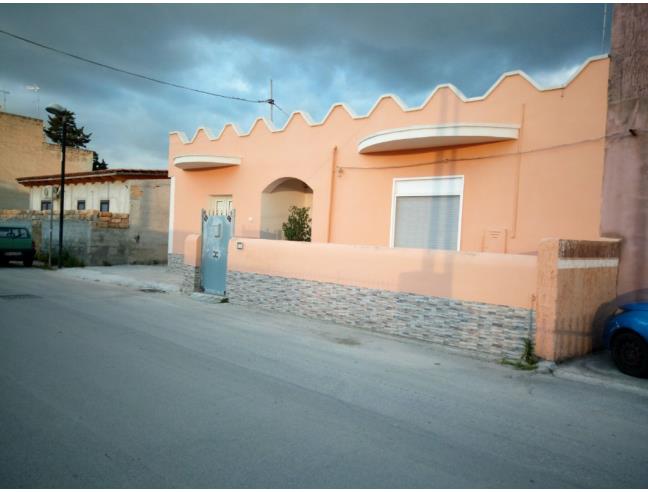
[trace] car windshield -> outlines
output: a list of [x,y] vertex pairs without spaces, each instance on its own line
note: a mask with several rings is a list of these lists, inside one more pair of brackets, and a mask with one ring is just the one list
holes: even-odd
[[26,228],[6,227],[0,227],[0,238],[14,238],[27,239],[30,237],[29,232]]

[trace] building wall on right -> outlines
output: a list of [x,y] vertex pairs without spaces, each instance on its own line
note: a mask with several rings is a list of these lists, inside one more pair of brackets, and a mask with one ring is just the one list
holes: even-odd
[[617,294],[628,299],[648,297],[648,33],[648,6],[641,4],[615,4],[614,9],[611,40],[611,61],[609,77],[606,146],[601,215],[601,236],[622,238]]

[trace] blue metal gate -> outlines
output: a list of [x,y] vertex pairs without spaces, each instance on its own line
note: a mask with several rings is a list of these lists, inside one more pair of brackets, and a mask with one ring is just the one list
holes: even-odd
[[201,274],[201,282],[203,289],[206,293],[214,294],[226,296],[227,263],[228,246],[232,233],[232,216],[223,215],[209,214],[203,210],[202,213],[202,241]]

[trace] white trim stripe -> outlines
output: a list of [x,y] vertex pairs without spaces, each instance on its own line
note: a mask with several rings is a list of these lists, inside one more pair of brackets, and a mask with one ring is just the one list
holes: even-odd
[[264,118],[260,117],[255,120],[247,133],[243,133],[232,123],[225,124],[219,134],[214,136],[208,128],[201,126],[195,132],[192,138],[188,139],[185,133],[180,131],[171,131],[169,135],[176,135],[183,144],[192,144],[202,130],[210,141],[218,140],[230,126],[237,136],[242,137],[250,135],[259,122],[264,124],[267,130],[273,133],[283,132],[295,117],[300,116],[310,126],[322,126],[337,107],[341,107],[349,114],[352,119],[361,119],[368,118],[378,106],[383,99],[390,98],[405,112],[417,111],[424,108],[439,90],[446,88],[452,91],[463,102],[470,102],[484,100],[501,84],[504,79],[514,76],[520,76],[532,85],[537,91],[547,91],[563,89],[573,82],[590,63],[609,58],[607,54],[589,57],[572,76],[568,81],[561,85],[542,87],[531,77],[523,71],[519,70],[511,71],[502,74],[492,86],[481,96],[467,98],[459,89],[452,84],[438,84],[420,106],[414,107],[409,107],[397,96],[393,94],[385,94],[379,97],[367,114],[363,115],[358,115],[344,103],[334,103],[320,122],[315,122],[307,112],[301,111],[293,111],[283,127],[279,129],[274,128],[273,124]]
[[619,258],[588,258],[584,259],[562,258],[558,260],[558,269],[606,268],[618,267],[619,262]]

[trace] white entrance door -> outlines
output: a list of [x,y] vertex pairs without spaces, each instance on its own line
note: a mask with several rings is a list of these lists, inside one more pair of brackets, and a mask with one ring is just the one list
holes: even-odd
[[231,215],[232,209],[232,195],[210,195],[208,205],[208,212],[212,215]]

